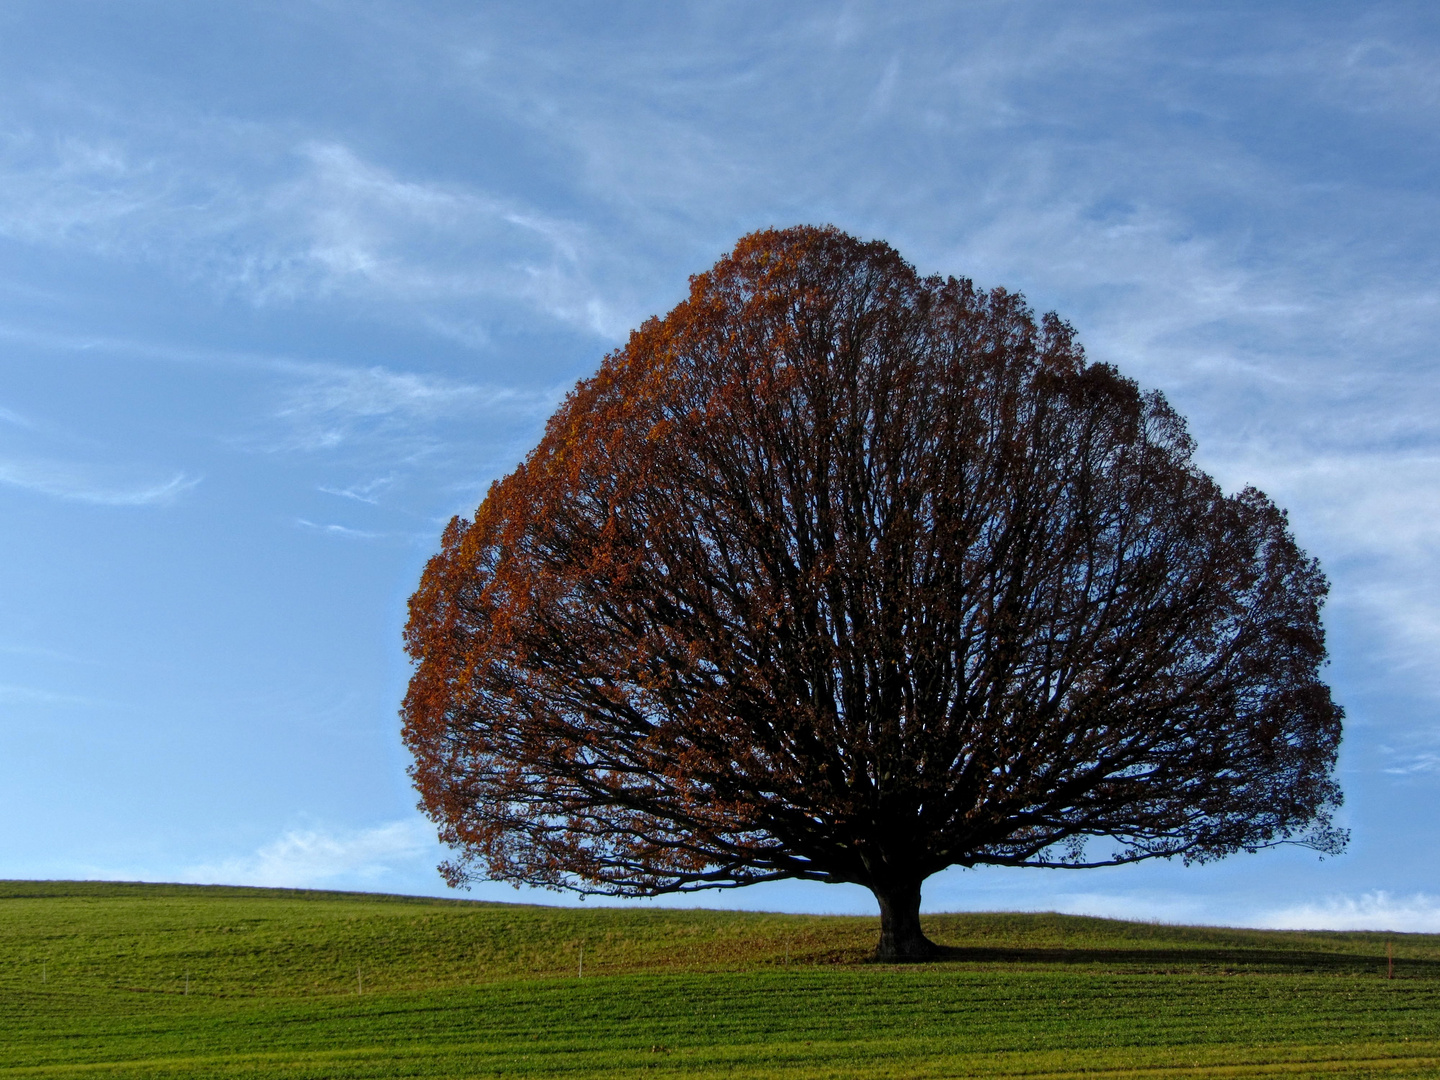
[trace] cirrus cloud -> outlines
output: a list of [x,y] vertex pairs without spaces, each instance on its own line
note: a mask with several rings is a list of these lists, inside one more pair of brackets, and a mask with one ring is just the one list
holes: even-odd
[[202,477],[179,472],[164,480],[127,483],[107,478],[98,468],[55,461],[14,459],[0,461],[0,483],[14,487],[66,500],[102,506],[131,507],[166,505],[174,502],[201,482]]
[[411,874],[428,859],[435,846],[433,829],[418,819],[396,821],[366,829],[330,831],[316,828],[289,830],[249,854],[234,856],[216,862],[193,865],[183,870],[182,879],[191,882],[298,888],[354,884],[374,885]]

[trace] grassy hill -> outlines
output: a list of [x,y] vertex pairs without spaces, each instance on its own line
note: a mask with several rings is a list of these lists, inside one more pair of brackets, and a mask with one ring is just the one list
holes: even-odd
[[[874,919],[723,912],[544,907],[332,892],[102,883],[0,882],[0,1080],[19,1076],[170,1077],[780,1076],[820,1077],[1256,1075],[1440,1076],[1440,935],[1297,933],[1164,926],[1052,915],[935,915],[924,919],[929,935],[950,949],[942,962],[900,969],[868,961],[878,928]],[[1395,954],[1395,979],[1386,978],[1386,944]]]

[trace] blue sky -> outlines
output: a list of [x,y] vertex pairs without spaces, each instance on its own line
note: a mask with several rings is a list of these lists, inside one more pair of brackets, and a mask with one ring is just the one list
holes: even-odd
[[[1025,908],[1254,925],[1366,926],[1440,930],[1440,362],[1440,10],[1428,3],[497,4],[315,0],[233,3],[10,0],[0,14],[0,876],[243,882],[443,893],[433,832],[414,810],[395,713],[409,670],[399,644],[405,601],[444,524],[524,455],[562,394],[645,316],[664,312],[741,233],[763,226],[822,222],[890,242],[921,269],[1013,288],[1074,322],[1090,354],[1163,391],[1190,420],[1202,463],[1230,490],[1253,482],[1289,509],[1296,534],[1332,577],[1330,681],[1349,714],[1341,767],[1352,848],[1337,859],[1277,850],[1195,869],[1163,864],[1094,872],[946,872],[926,885],[928,909]],[[812,910],[874,910],[860,889],[783,885],[699,897],[698,903]],[[495,884],[472,895],[517,898]]]

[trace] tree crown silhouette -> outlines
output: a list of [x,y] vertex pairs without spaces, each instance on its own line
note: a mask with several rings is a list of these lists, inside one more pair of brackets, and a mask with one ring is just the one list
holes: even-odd
[[422,804],[458,857],[442,868],[453,884],[475,877],[632,896],[795,878],[866,885],[881,904],[881,956],[907,960],[930,952],[918,919],[921,882],[947,866],[1102,866],[1168,856],[1198,862],[1288,841],[1333,853],[1345,840],[1332,823],[1341,714],[1322,680],[1324,575],[1294,542],[1283,513],[1254,488],[1227,497],[1194,463],[1185,424],[1162,398],[1084,356],[1069,326],[1051,314],[1037,322],[1020,295],[917,274],[889,246],[804,226],[745,236],[665,318],[649,320],[566,398],[528,459],[491,489],[472,520],[452,520],[412,599],[406,646],[417,664],[402,711]]

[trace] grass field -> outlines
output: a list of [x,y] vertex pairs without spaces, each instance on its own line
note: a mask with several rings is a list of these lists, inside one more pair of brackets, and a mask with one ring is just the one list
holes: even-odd
[[[694,911],[553,908],[324,892],[91,883],[0,882],[0,1080],[12,1077],[549,1077],[1354,1076],[1440,1076],[1440,936],[1354,933],[1298,933],[1175,927],[1051,915],[938,915],[925,918],[927,933],[951,950],[942,962],[894,968],[867,961],[878,929],[874,919]],[[1386,943],[1394,947],[1395,978],[1386,978]]]

